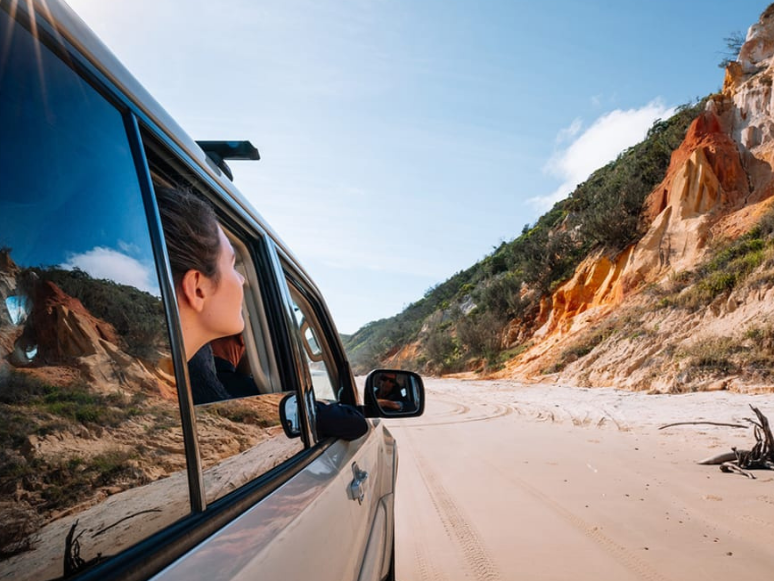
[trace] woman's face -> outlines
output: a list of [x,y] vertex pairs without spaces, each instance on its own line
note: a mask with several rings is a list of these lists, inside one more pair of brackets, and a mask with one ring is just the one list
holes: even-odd
[[219,227],[220,252],[218,259],[218,267],[219,279],[216,283],[213,279],[213,289],[205,307],[201,314],[203,323],[211,335],[210,340],[243,332],[244,324],[242,310],[244,278],[235,268],[235,252],[223,230]]

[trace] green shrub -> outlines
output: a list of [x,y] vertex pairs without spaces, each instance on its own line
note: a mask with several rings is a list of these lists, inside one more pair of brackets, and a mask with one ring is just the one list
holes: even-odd
[[[721,245],[713,254],[690,275],[682,273],[680,281],[695,280],[694,285],[682,292],[681,285],[670,285],[673,292],[660,301],[659,306],[676,306],[690,310],[695,310],[709,304],[718,296],[729,293],[741,283],[747,280],[754,271],[763,264],[771,254],[771,248],[768,241],[770,226],[774,228],[774,219],[771,213],[767,213],[755,228],[735,241]],[[754,283],[759,284],[766,280],[765,275],[756,277]]]
[[119,395],[110,395],[106,396],[93,391],[85,384],[76,382],[65,387],[49,386],[38,407],[52,414],[73,420],[83,424],[97,424],[101,426],[117,426],[128,417],[127,411],[118,406],[125,403],[124,398]]
[[122,476],[124,472],[128,470],[129,466],[128,462],[135,457],[134,453],[117,449],[107,451],[92,458],[86,467],[86,471],[93,473],[96,480],[102,485],[106,485],[110,484]]
[[479,310],[488,311],[496,317],[507,320],[523,313],[525,305],[521,298],[522,281],[513,273],[507,273],[491,280],[482,287],[477,299]]
[[688,357],[688,366],[696,369],[708,371],[726,375],[736,372],[740,368],[734,360],[734,355],[744,350],[739,341],[728,337],[712,337],[697,341],[685,348],[682,355]]
[[138,406],[146,396],[139,395],[129,399],[119,393],[104,395],[92,390],[83,380],[76,380],[64,386],[52,384],[29,373],[12,369],[4,373],[0,379],[0,403],[12,406],[23,406],[83,424],[98,424],[105,427],[116,426],[129,417],[142,413]]
[[457,335],[461,344],[465,349],[468,355],[475,356],[482,356],[492,359],[499,350],[501,341],[501,335],[505,322],[490,311],[472,314],[461,318],[457,325]]
[[437,366],[441,372],[455,370],[459,364],[461,359],[461,354],[458,342],[449,332],[435,328],[429,335],[425,342],[425,349],[429,360]]

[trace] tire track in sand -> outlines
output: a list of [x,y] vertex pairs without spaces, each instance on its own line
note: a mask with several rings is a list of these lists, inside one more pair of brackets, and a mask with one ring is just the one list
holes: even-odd
[[477,532],[464,513],[429,466],[410,435],[410,431],[406,431],[406,437],[411,440],[411,444],[418,472],[424,483],[436,512],[449,538],[460,547],[462,559],[472,573],[477,581],[499,581],[501,577],[500,572],[489,556],[487,551]]
[[[413,542],[414,561],[419,575],[417,581],[444,581],[444,578],[434,565],[432,559],[428,557],[427,550],[423,542]],[[415,506],[422,506],[424,503],[418,497],[419,486],[402,487],[408,490],[411,497],[410,501],[410,505]],[[424,529],[418,512],[412,510],[410,518],[411,529],[415,531],[420,531]],[[419,469],[413,451],[408,456],[408,458],[415,468],[415,472],[419,475]],[[407,442],[408,446],[412,446],[413,442]]]
[[[449,413],[440,416],[436,419],[432,418],[427,418],[423,423],[417,423],[412,421],[409,425],[413,428],[457,424],[483,421],[508,415],[513,413],[513,409],[508,405],[487,402],[474,408],[464,405],[444,401],[444,403],[451,404],[453,407]],[[474,415],[472,411],[480,412],[485,408],[483,415]]]

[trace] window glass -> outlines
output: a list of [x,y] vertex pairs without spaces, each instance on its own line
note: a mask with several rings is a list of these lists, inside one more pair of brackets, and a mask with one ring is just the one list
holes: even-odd
[[310,304],[292,282],[288,281],[297,328],[303,349],[305,358],[313,384],[315,398],[319,400],[338,401],[334,371],[336,369],[332,355],[322,339],[324,336]]
[[0,10],[0,125],[4,137],[0,152],[0,409],[0,568],[8,579],[49,579],[69,574],[123,550],[190,513],[182,430],[164,312],[138,179],[121,114],[79,76]]
[[301,439],[288,439],[280,424],[279,404],[285,393],[276,374],[276,367],[273,362],[257,271],[249,257],[247,246],[231,233],[227,233],[236,253],[236,267],[245,279],[243,314],[246,328],[241,334],[216,340],[202,348],[189,363],[189,374],[196,410],[198,441],[204,472],[204,482],[207,501],[212,502],[272,469],[304,449]]

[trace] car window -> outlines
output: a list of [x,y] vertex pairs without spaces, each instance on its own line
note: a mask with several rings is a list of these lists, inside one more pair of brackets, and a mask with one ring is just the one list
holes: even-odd
[[[230,215],[216,203],[212,203],[221,219],[221,226],[235,251],[235,267],[245,279],[242,311],[245,327],[242,333],[213,341],[202,348],[187,364],[193,402],[195,406],[197,442],[201,461],[206,502],[211,503],[277,467],[304,449],[303,441],[287,438],[280,424],[279,403],[287,391],[294,389],[295,385],[284,385],[275,360],[272,336],[261,288],[271,279],[254,258],[253,249],[265,243],[260,235],[252,233],[247,237],[235,216]],[[154,187],[185,189],[214,202],[217,198],[202,181],[147,131],[143,129],[143,141]]]
[[144,204],[122,114],[73,70],[0,10],[0,125],[3,135],[0,157],[0,361],[0,565],[6,578],[51,580],[130,547],[190,513],[183,436],[167,326]]
[[[210,369],[208,381],[217,383],[225,393],[217,401],[197,402],[203,405],[196,405],[197,432],[204,473],[205,492],[208,503],[220,498],[281,464],[304,449],[303,441],[287,438],[280,424],[279,405],[286,389],[278,377],[272,355],[271,341],[259,285],[259,272],[248,253],[248,246],[232,233],[228,232],[237,257],[236,267],[245,278],[243,313],[246,329],[239,335],[215,340],[203,349],[206,364]],[[203,378],[190,375],[192,388]]]
[[317,400],[338,401],[336,367],[334,358],[326,343],[318,320],[309,301],[292,280],[288,280],[288,285],[291,297],[297,332],[303,349],[305,361],[309,371],[314,389],[314,395]]

